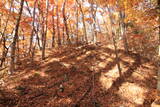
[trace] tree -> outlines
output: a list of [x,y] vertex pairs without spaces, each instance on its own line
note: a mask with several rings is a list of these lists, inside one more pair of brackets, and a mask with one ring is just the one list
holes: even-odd
[[93,22],[93,32],[94,30],[93,37],[93,42],[97,43],[95,42],[97,42],[97,37],[96,24],[96,15],[97,7],[97,5],[95,10],[94,8],[94,4],[93,0],[91,2],[91,16],[94,21]]
[[[120,24],[121,34],[123,38],[124,48],[127,54],[129,51],[129,49],[127,39],[125,31],[126,33],[126,25],[124,20],[125,20],[126,15],[125,11],[127,2],[127,0],[126,0],[122,2],[124,2],[123,5],[124,3],[123,8],[124,6],[123,11],[121,8],[119,12],[120,16]],[[120,2],[120,1],[119,0],[119,2]]]
[[42,60],[46,59],[45,58],[45,54],[46,44],[46,39],[48,28],[48,18],[49,4],[49,0],[46,0],[46,17],[45,21],[44,25],[45,23],[44,31],[42,35]]
[[110,21],[111,27],[111,33],[114,47],[115,51],[116,59],[117,66],[119,71],[120,78],[122,76],[121,67],[120,68],[119,58],[118,54],[116,41],[115,36],[114,29],[113,31],[113,26],[114,22],[113,24],[113,18],[111,14],[111,11],[109,7],[107,7],[109,14]]
[[[159,92],[158,93],[159,97],[160,95],[160,66],[159,68],[160,62],[158,65],[158,77],[157,88]],[[159,20],[158,18],[159,22],[159,52],[158,55],[159,53],[158,57],[160,57],[160,14],[159,15]],[[158,13],[160,13],[160,4],[160,0],[157,0]]]
[[[32,27],[30,39],[29,54],[31,55],[32,62],[33,61],[34,55],[34,50],[35,48],[33,46],[33,38],[35,34],[35,22],[36,10],[37,0],[34,1],[33,14],[33,18],[32,16],[33,20],[32,23]],[[29,9],[29,8],[28,7],[28,9]]]
[[58,42],[59,47],[61,44],[60,32],[59,23],[59,9],[58,0],[57,1],[56,10],[57,22],[57,30]]
[[7,17],[7,21],[6,21],[4,29],[1,35],[2,35],[3,49],[2,57],[0,67],[2,67],[4,62],[5,62],[5,61],[9,48],[6,47],[6,41],[5,32],[6,32],[9,20],[12,7],[14,1],[12,0],[11,3],[8,16]]
[[76,0],[76,1],[79,6],[82,17],[83,27],[84,36],[86,43],[88,43],[88,39],[87,34],[85,21],[84,16],[84,14],[81,3],[80,4],[78,0]]
[[[145,54],[149,54],[149,49],[155,49],[151,56],[155,56],[156,51],[157,47],[157,38],[160,38],[160,37],[154,36],[158,27],[157,20],[157,12],[155,8],[155,3],[157,0],[146,1],[144,0],[101,0],[61,0],[24,0],[25,3],[19,24],[17,21],[20,13],[16,11],[21,7],[20,2],[16,0],[4,0],[0,2],[0,41],[0,55],[2,56],[0,66],[4,66],[7,62],[9,55],[12,55],[11,59],[15,62],[16,59],[20,59],[25,56],[29,55],[33,62],[35,54],[37,51],[41,51],[41,59],[45,60],[46,54],[46,50],[48,46],[53,48],[57,46],[73,44],[94,42],[99,41],[106,41],[106,43],[111,43],[112,41],[115,46],[115,51],[117,50],[116,48],[123,46],[126,52],[133,51],[145,56]],[[110,12],[106,10],[109,5]],[[15,25],[19,27],[17,29]],[[10,53],[10,47],[12,51]],[[120,46],[117,45],[120,44]]]
[[72,44],[71,43],[69,35],[69,31],[68,28],[67,19],[65,13],[66,15],[65,11],[66,5],[66,0],[64,0],[63,6],[62,9],[63,13],[63,17],[64,25],[67,37],[67,40],[68,44]]
[[55,25],[54,12],[55,9],[53,5],[52,16],[52,49],[55,45]]
[[13,38],[13,42],[11,48],[11,55],[10,68],[9,70],[11,74],[15,69],[15,59],[16,55],[15,54],[16,48],[16,44],[18,37],[19,27],[22,14],[23,10],[24,0],[21,0],[20,8],[19,15],[19,16],[16,23],[15,29],[15,33]]

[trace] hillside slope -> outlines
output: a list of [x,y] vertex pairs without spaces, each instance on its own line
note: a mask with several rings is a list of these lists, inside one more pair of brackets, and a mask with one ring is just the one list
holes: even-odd
[[138,54],[133,53],[125,54],[124,50],[119,50],[120,62],[121,67],[123,75],[119,77],[118,69],[117,69],[114,51],[113,49],[107,46],[85,45],[83,46],[61,47],[61,49],[56,49],[48,51],[48,57],[43,61],[39,61],[37,57],[31,64],[29,59],[23,59],[20,63],[16,72],[12,75],[4,78],[4,83],[1,88],[0,95],[0,107],[52,107],[113,107],[117,107],[122,105],[125,107],[131,107],[140,106],[145,107],[151,105],[155,98],[157,67],[152,62],[145,58],[140,57]]

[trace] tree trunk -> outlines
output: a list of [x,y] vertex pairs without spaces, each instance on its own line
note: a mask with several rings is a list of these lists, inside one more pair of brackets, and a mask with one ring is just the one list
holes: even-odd
[[13,38],[13,42],[11,48],[11,55],[10,66],[9,70],[11,74],[15,69],[15,56],[16,46],[16,42],[18,38],[18,34],[20,22],[23,10],[24,0],[21,0],[21,5],[19,13],[19,16],[16,23],[15,29],[15,33]]
[[[5,33],[7,29],[8,24],[10,16],[11,15],[8,15],[7,20],[5,24],[4,29],[2,33],[2,37],[3,47],[2,57],[0,67],[2,67],[4,62],[5,62],[5,61],[8,51],[9,48],[6,47],[6,40]],[[9,11],[10,13],[11,11],[14,0],[12,0],[11,3]]]
[[[111,39],[109,33],[108,35],[109,30],[108,29],[107,24],[103,16],[102,14],[102,16],[104,25],[106,30],[105,34],[106,38],[108,41],[106,41],[110,43]],[[103,8],[103,10],[104,10],[104,9]]]
[[57,0],[57,4],[56,8],[57,6],[56,10],[57,20],[57,30],[58,42],[59,47],[61,44],[60,32],[59,25],[59,11],[58,0]]
[[42,50],[42,48],[40,42],[40,38],[38,32],[39,34],[39,24],[37,24],[37,27],[35,31],[36,33],[36,41],[37,39],[39,49]]
[[78,33],[79,23],[78,25],[79,19],[78,8],[78,4],[76,2],[76,22],[77,20],[76,25],[76,43],[78,46],[79,38]]
[[159,24],[158,23],[159,26],[159,51],[158,55],[160,58],[160,0],[158,0],[158,7],[159,19],[158,18],[159,22],[158,20]]
[[31,56],[33,59],[33,54],[31,54],[35,52],[32,52],[33,50],[33,45],[32,47],[33,43],[33,39],[35,31],[35,16],[36,12],[35,14],[36,10],[36,6],[37,0],[35,0],[34,3],[33,15],[32,19],[33,17],[32,25],[32,29],[31,33],[30,40],[29,52],[28,52]]
[[43,35],[44,37],[42,43],[43,43],[42,46],[43,47],[42,52],[42,60],[46,59],[45,58],[45,52],[46,48],[45,50],[46,46],[46,39],[48,28],[48,16],[49,4],[49,0],[46,0],[46,8],[47,6],[46,11],[46,16],[45,25],[45,29]]
[[127,54],[129,51],[128,44],[126,35],[125,31],[126,31],[125,21],[124,23],[125,15],[125,11],[120,11],[120,21],[121,19],[120,23],[121,35],[123,39],[124,47],[124,48]]
[[113,43],[115,50],[116,60],[119,73],[120,77],[122,76],[121,67],[120,66],[118,53],[117,48],[116,42],[115,35],[113,28],[113,23],[114,25],[113,20],[110,9],[108,8],[110,7],[107,7],[109,14],[109,16],[111,24],[111,28],[112,34],[111,32],[112,36]]
[[[160,96],[160,62],[159,60],[158,69],[158,80],[157,84],[158,96]],[[159,39],[159,48],[158,46],[159,50],[159,54],[158,52],[159,55],[158,56],[160,60],[160,13],[159,15],[159,35],[158,33]],[[157,0],[158,10],[159,13],[160,11],[160,0]]]
[[83,28],[84,36],[86,43],[88,43],[88,39],[87,35],[86,26],[85,22],[84,15],[82,8],[81,3],[77,2],[79,1],[77,0],[76,1],[79,6],[82,17]]
[[65,44],[65,28],[63,26],[62,31],[63,29],[62,36],[62,40],[64,46]]
[[73,38],[74,30],[73,32],[74,26],[72,26],[70,21],[69,21],[70,33],[71,34],[70,37],[71,42],[70,42],[71,44],[73,40],[74,42],[74,36]]
[[54,17],[54,7],[53,9],[52,22],[52,31],[53,29],[52,34],[52,49],[55,45],[55,27],[54,22],[55,24]]
[[[93,33],[94,31],[93,36],[93,43],[96,43],[97,41],[97,37],[96,24],[96,11],[98,10],[94,10],[93,3],[94,3],[93,0],[92,0],[91,7],[91,14],[93,21],[94,19],[93,24],[93,31],[94,29]],[[96,9],[97,9],[97,8],[96,7]]]
[[65,8],[66,4],[66,0],[64,0],[63,7],[62,8],[63,16],[63,20],[66,33],[67,37],[67,40],[68,44],[72,44],[71,43],[69,35],[69,31],[67,23],[67,19],[65,14],[65,10],[66,6]]

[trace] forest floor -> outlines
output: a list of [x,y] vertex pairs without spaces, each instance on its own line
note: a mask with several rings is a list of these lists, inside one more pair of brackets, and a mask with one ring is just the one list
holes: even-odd
[[120,58],[119,61],[122,71],[122,77],[119,77],[118,69],[117,69],[114,49],[112,46],[96,45],[84,45],[82,46],[78,46],[62,47],[47,51],[47,58],[43,61],[39,61],[38,56],[40,59],[40,54],[37,53],[35,60],[31,63],[30,59],[22,59],[18,66],[18,68],[15,73],[11,75],[4,78],[4,83],[0,91],[0,107],[149,107],[155,99],[156,82],[157,68],[152,62],[145,58],[141,57],[135,53],[131,53],[127,54],[121,49],[118,50]]

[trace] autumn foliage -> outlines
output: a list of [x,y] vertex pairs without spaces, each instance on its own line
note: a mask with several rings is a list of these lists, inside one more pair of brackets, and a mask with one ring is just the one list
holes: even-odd
[[[151,77],[154,77],[156,74],[152,72],[151,67],[155,70],[158,65],[160,52],[160,21],[159,0],[0,0],[0,72],[3,71],[8,74],[13,74],[17,71],[25,71],[38,72],[38,70],[44,70],[46,75],[46,70],[49,71],[54,68],[50,62],[54,62],[53,65],[58,66],[55,74],[58,75],[60,69],[67,75],[73,76],[74,75],[85,77],[87,75],[88,80],[81,82],[88,85],[86,89],[83,86],[81,91],[86,90],[79,99],[76,102],[75,106],[81,102],[88,92],[92,89],[92,85],[87,83],[86,81],[92,81],[93,78],[100,79],[99,74],[93,72],[93,71],[100,72],[107,69],[109,73],[112,68],[116,71],[117,69],[117,82],[115,79],[112,86],[107,93],[111,90],[117,91],[119,91],[113,86],[121,86],[129,85],[133,86],[132,83],[121,84],[131,76],[134,81],[135,77],[130,75],[139,68],[142,72],[142,73],[151,72]],[[49,75],[49,79],[44,78],[44,82],[49,85],[45,91],[48,92],[50,84],[53,75]],[[72,72],[72,70],[83,70],[82,75]],[[40,76],[32,77],[36,80],[41,80]],[[155,78],[149,84],[155,85]],[[102,89],[98,88],[92,93],[97,92]],[[132,71],[126,74],[123,71]],[[101,103],[105,104],[100,96]],[[143,76],[144,82],[147,82],[144,78],[148,78]],[[65,101],[73,103],[69,99]],[[147,70],[144,66],[148,66],[146,64],[149,66]],[[60,85],[65,81],[60,81]],[[138,105],[138,101],[133,102]],[[70,89],[78,88],[76,86]],[[28,81],[23,83],[29,84]],[[98,95],[102,95],[103,92],[98,94]],[[75,78],[70,80],[75,81]],[[55,90],[55,95],[58,93]],[[148,105],[150,100],[149,99],[147,103]],[[64,68],[60,65],[66,66]],[[43,64],[47,64],[44,67]],[[84,73],[85,69],[87,73]],[[143,72],[143,69],[147,71]],[[101,75],[105,77],[105,74]],[[98,85],[98,82],[94,83]],[[67,84],[66,87],[70,87]],[[73,66],[75,63],[76,67]],[[97,68],[92,69],[96,66]],[[110,81],[105,79],[103,80]],[[110,59],[106,58],[110,57]]]

